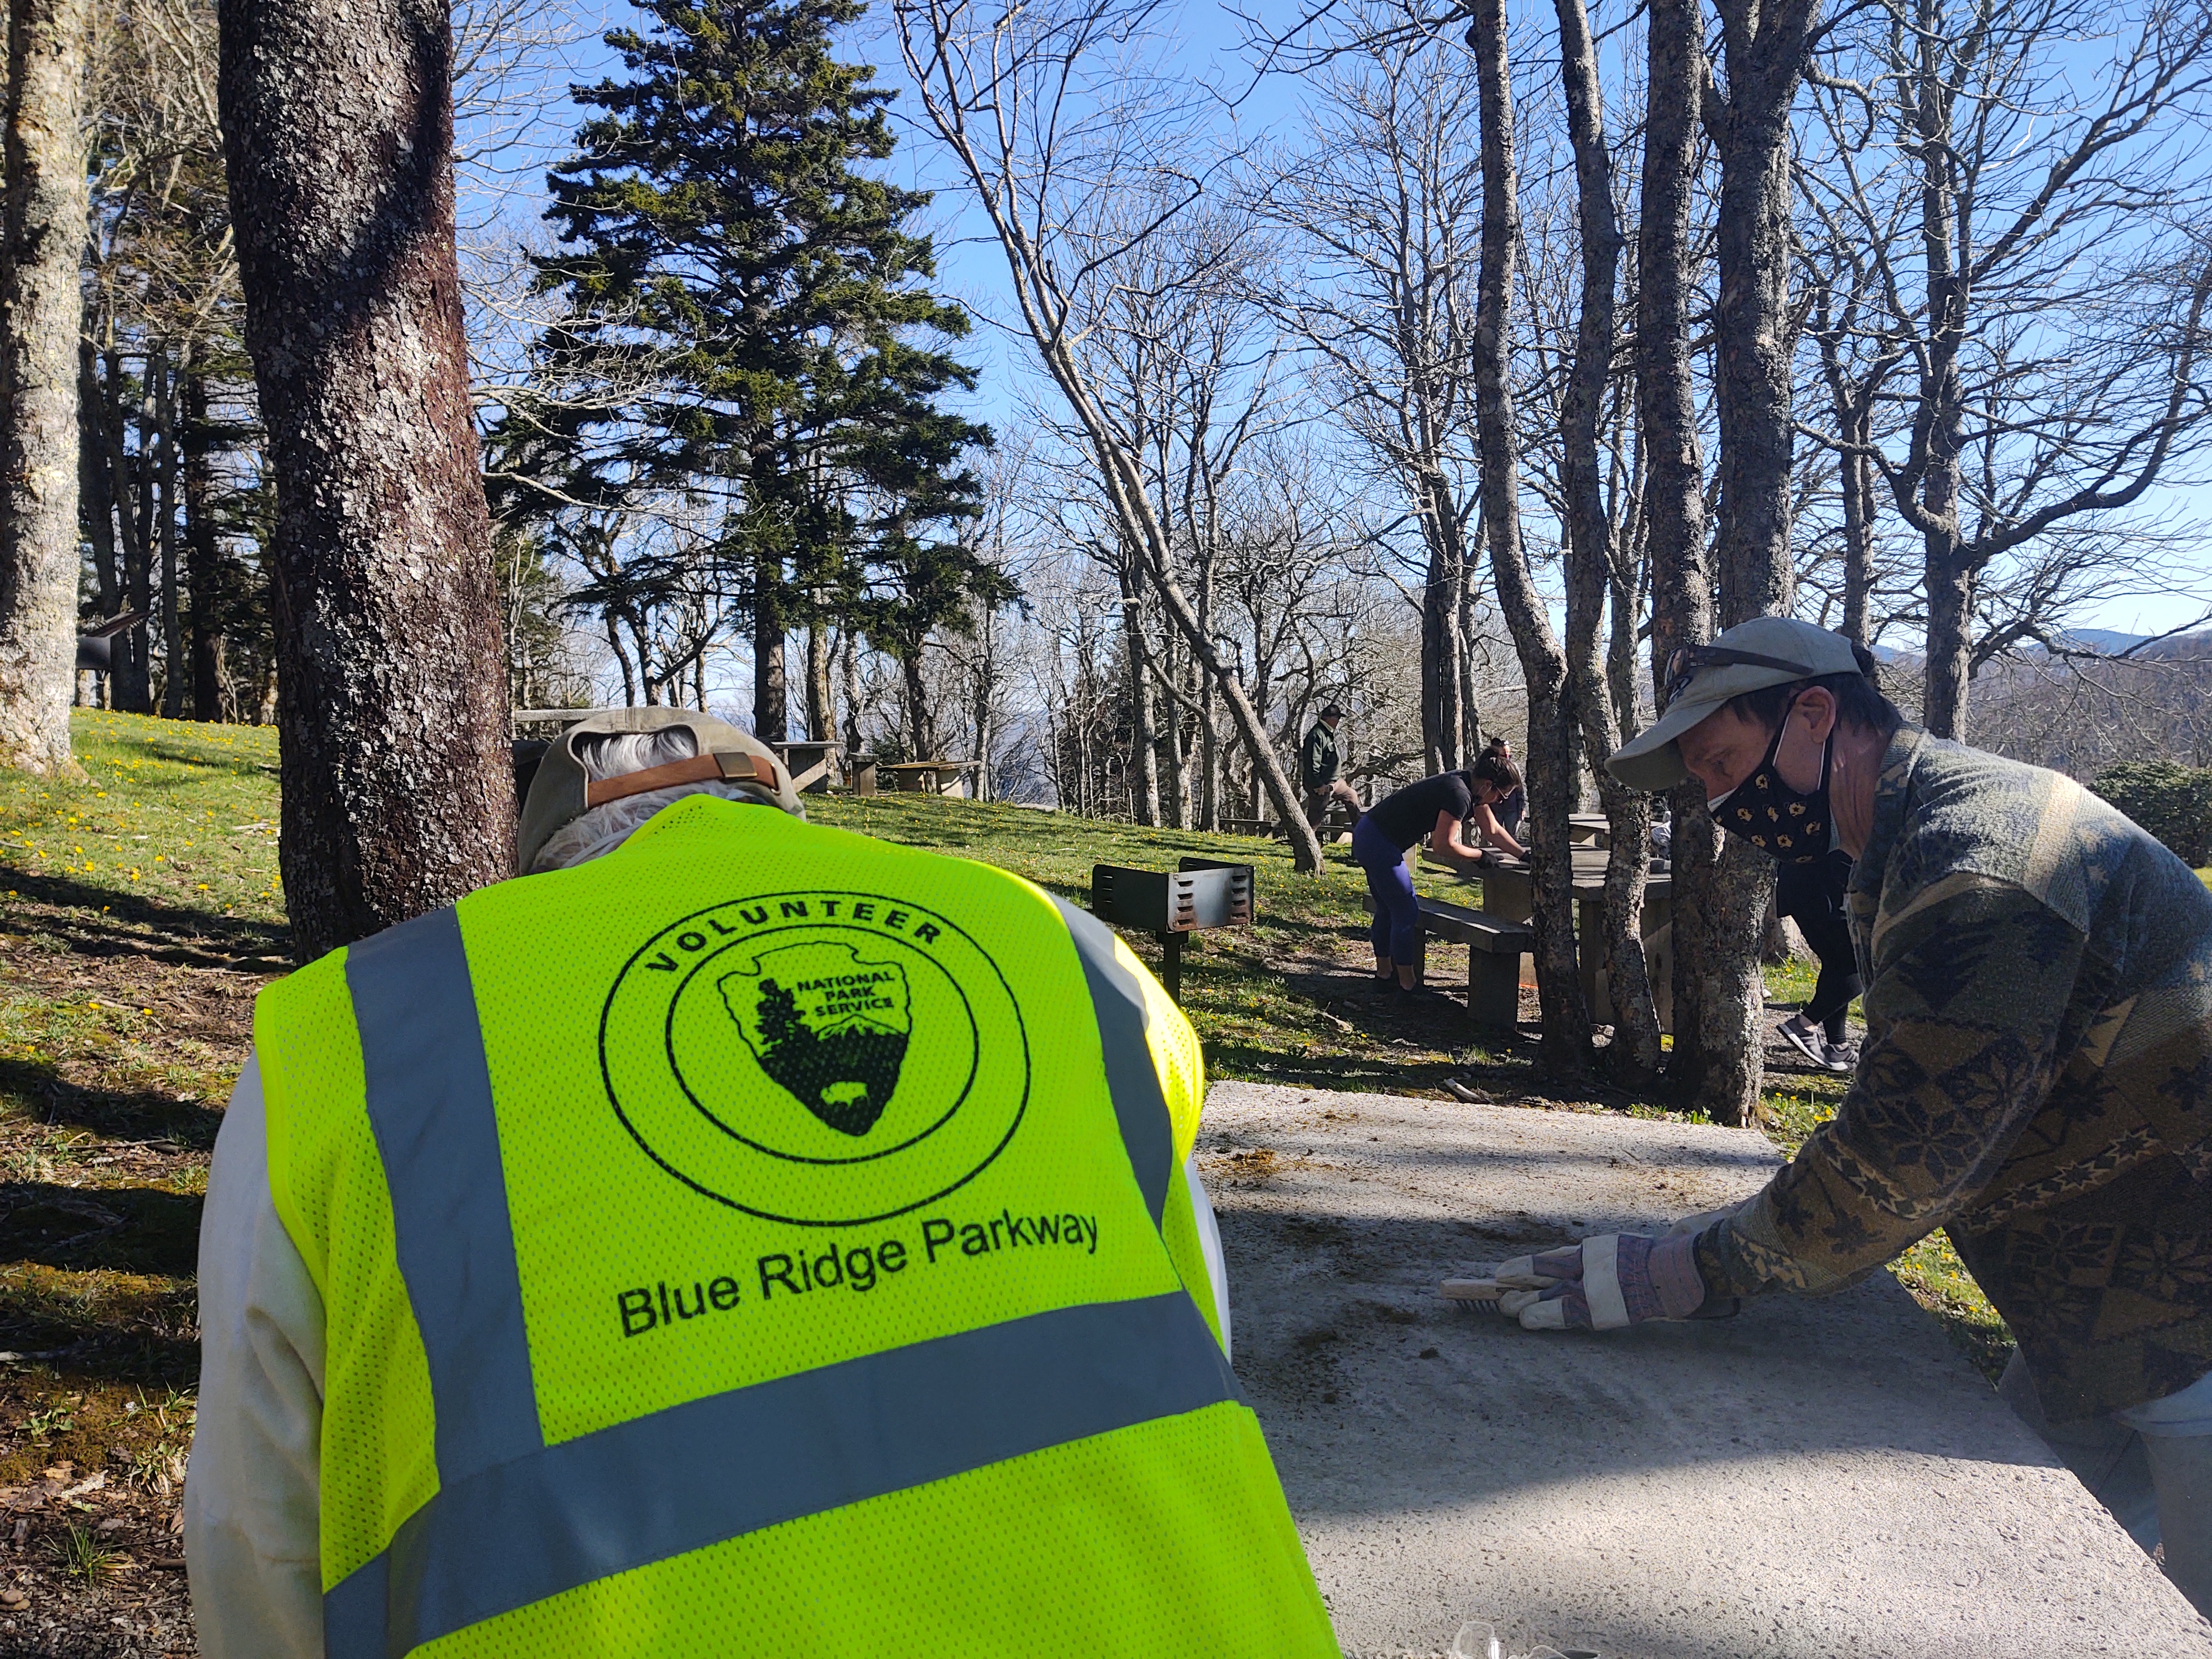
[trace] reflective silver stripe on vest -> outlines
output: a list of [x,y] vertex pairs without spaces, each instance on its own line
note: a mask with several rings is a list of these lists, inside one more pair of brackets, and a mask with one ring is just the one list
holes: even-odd
[[1148,1017],[1143,993],[1133,975],[1116,959],[1113,931],[1091,914],[1054,896],[1049,896],[1064,918],[1083,966],[1098,1024],[1107,1079],[1123,1139],[1147,1207],[1156,1227],[1163,1221],[1169,1186],[1175,1171],[1172,1126],[1146,1036]]
[[368,1109],[391,1194],[398,1261],[426,1351],[436,1419],[436,1461],[444,1485],[543,1448],[487,1060],[458,917],[449,908],[407,921],[349,948],[344,967],[363,1051]]
[[1181,1291],[1136,1300],[1067,1308],[925,1341],[702,1399],[555,1445],[448,1486],[402,1525],[387,1551],[331,1591],[325,1602],[331,1659],[397,1659],[424,1643],[574,1588],[767,1528],[1115,1430],[1240,1399],[1234,1376],[1191,1298]]
[[[894,1349],[688,1403],[550,1447],[542,1441],[483,1039],[457,919],[450,908],[393,929],[349,950],[346,969],[366,1060],[368,1109],[391,1193],[400,1266],[428,1358],[441,1491],[401,1525],[387,1548],[325,1595],[328,1659],[398,1659],[423,1644],[563,1591],[769,1527],[1087,1437],[1241,1399],[1234,1376],[1195,1305],[1185,1291],[1054,1310]],[[1144,1040],[1142,994],[1111,955],[1111,934],[1084,912],[1068,911],[1101,1024],[1115,1109],[1157,1222],[1172,1166],[1169,1119]]]

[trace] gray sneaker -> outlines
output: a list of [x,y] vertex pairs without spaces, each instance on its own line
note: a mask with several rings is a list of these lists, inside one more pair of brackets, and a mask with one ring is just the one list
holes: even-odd
[[1778,1034],[1817,1066],[1828,1069],[1827,1047],[1824,1032],[1801,1015],[1794,1015],[1779,1025]]
[[1820,1063],[1832,1073],[1846,1074],[1856,1070],[1859,1054],[1859,1045],[1856,1042],[1829,1042],[1822,1033],[1821,1042],[1824,1050]]

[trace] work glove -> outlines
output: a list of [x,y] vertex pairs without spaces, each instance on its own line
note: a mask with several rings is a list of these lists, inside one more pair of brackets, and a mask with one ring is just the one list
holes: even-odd
[[1694,1261],[1695,1234],[1684,1232],[1657,1239],[1637,1235],[1607,1234],[1586,1238],[1578,1244],[1505,1261],[1486,1279],[1445,1281],[1443,1295],[1492,1307],[1529,1329],[1616,1329],[1656,1319],[1674,1320],[1723,1316],[1735,1310],[1732,1298],[1716,1309],[1706,1309],[1707,1288]]

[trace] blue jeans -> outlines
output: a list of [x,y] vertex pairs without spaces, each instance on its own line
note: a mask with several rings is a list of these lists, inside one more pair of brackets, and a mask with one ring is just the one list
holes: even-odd
[[1370,933],[1376,955],[1409,968],[1419,961],[1422,931],[1418,903],[1402,850],[1374,828],[1371,817],[1363,817],[1353,829],[1351,845],[1353,856],[1364,870],[1376,909]]

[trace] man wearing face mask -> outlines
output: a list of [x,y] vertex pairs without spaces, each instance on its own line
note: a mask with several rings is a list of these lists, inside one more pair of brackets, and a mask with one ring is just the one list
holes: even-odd
[[2147,1549],[2162,1541],[2166,1572],[2201,1610],[2212,1611],[2212,893],[2164,846],[2069,778],[1935,738],[1907,724],[1876,687],[1873,660],[1836,634],[1782,617],[1743,623],[1668,664],[1665,716],[1608,763],[1623,782],[1654,792],[1696,778],[1723,827],[1779,860],[1821,860],[1838,847],[1856,860],[1847,904],[1869,1030],[1846,1100],[1759,1194],[1717,1218],[1696,1218],[1665,1240],[1606,1237],[1500,1267],[1501,1309],[1532,1329],[1709,1316],[1771,1289],[1816,1295],[1850,1285],[1942,1226],[2020,1343],[2000,1390]]

